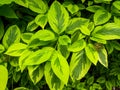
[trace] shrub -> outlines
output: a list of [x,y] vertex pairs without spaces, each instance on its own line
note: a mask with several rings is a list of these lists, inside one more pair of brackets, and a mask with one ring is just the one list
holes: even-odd
[[0,89],[3,90],[11,89],[18,90],[37,90],[41,89],[45,90],[49,88],[51,90],[68,90],[72,88],[82,90],[101,90],[105,89],[110,90],[114,87],[119,87],[120,85],[119,57],[118,50],[120,50],[120,46],[119,42],[120,36],[120,1],[116,0],[76,0],[78,1],[70,0],[66,0],[62,1],[52,0],[2,0],[0,3],[0,74]]

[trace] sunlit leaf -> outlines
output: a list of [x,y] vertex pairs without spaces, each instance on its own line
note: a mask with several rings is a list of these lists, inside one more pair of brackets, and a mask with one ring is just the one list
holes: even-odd
[[64,86],[64,84],[54,73],[51,67],[51,63],[49,62],[47,62],[45,66],[45,70],[44,71],[45,75],[45,79],[48,85],[51,90],[62,90]]
[[85,51],[83,50],[79,52],[77,52],[72,54],[72,57],[70,63],[70,75],[73,81],[82,79],[86,74],[90,68],[91,67],[91,63],[87,57],[86,58]]
[[48,12],[48,21],[50,25],[54,32],[57,32],[55,33],[59,34],[65,31],[66,28],[68,24],[69,19],[69,15],[65,8],[58,2],[56,1],[54,1],[50,7],[49,11]]
[[15,43],[19,43],[20,41],[20,30],[17,25],[13,25],[9,27],[6,32],[3,38],[3,42],[2,40],[4,46],[6,47],[4,48],[8,48],[11,44]]
[[5,67],[2,65],[0,65],[0,88],[1,90],[5,90],[7,84],[8,78],[8,72],[6,68],[7,67]]
[[51,58],[51,66],[53,71],[58,78],[65,84],[67,84],[69,77],[69,66],[67,61],[59,52],[55,51],[54,52]]
[[34,84],[37,84],[42,78],[44,74],[44,66],[43,65],[40,65],[36,66],[28,66],[28,70],[30,78]]

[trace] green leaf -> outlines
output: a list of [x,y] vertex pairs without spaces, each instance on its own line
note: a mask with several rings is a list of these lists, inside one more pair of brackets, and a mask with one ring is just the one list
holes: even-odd
[[69,77],[69,66],[67,61],[59,52],[55,51],[54,52],[51,58],[51,66],[53,71],[58,78],[65,84],[67,84]]
[[0,65],[0,88],[1,90],[5,90],[7,84],[8,78],[8,72],[6,68],[7,67],[5,67],[2,65]]
[[28,31],[32,31],[36,30],[39,26],[35,23],[35,20],[33,20],[29,22],[26,29]]
[[116,41],[112,41],[111,43],[110,41],[111,46],[115,48],[116,50],[120,50],[120,43]]
[[87,26],[82,25],[81,27],[80,25],[80,29],[82,33],[86,35],[90,35],[90,31]]
[[98,60],[98,53],[95,47],[93,46],[95,45],[89,44],[85,47],[85,49],[86,55],[91,62],[95,65],[97,64]]
[[63,56],[67,59],[69,57],[70,53],[70,51],[68,51],[68,46],[64,45],[58,45],[58,50],[62,55]]
[[6,47],[4,48],[8,48],[11,44],[15,43],[19,43],[20,41],[20,30],[17,25],[13,25],[9,27],[6,32],[3,38],[3,42],[2,40],[4,46]]
[[45,70],[44,71],[45,75],[45,79],[50,89],[51,90],[62,90],[64,86],[64,84],[54,73],[51,67],[51,63],[49,62],[47,62],[45,66]]
[[117,24],[119,27],[120,25],[120,18],[116,17],[114,17],[114,21],[116,25]]
[[21,70],[22,73],[23,71],[26,67],[26,65],[23,65],[25,61],[33,52],[34,51],[27,50],[26,49],[20,57],[19,60],[19,66]]
[[87,79],[87,83],[88,85],[92,85],[94,82],[94,76],[92,76]]
[[60,46],[61,45],[67,45],[71,43],[71,38],[70,40],[69,36],[65,35],[61,36],[60,36],[58,40]]
[[48,41],[56,39],[55,38],[55,36],[53,32],[49,30],[41,30],[37,31],[32,37],[31,40],[38,39],[42,41]]
[[[110,54],[113,52],[114,48],[114,44],[113,43],[115,42],[111,41],[108,41],[107,44],[104,45],[107,47],[105,47],[109,55]],[[119,46],[118,49],[119,48],[120,48]],[[119,50],[120,50],[120,49],[119,49]]]
[[106,40],[95,37],[90,37],[90,39],[99,43],[106,44],[108,42]]
[[0,6],[0,16],[4,16],[8,18],[18,18],[15,13],[13,9],[9,6],[7,5],[2,5],[4,6]]
[[100,25],[106,23],[108,20],[109,22],[110,17],[111,19],[111,14],[107,11],[103,9],[100,9],[96,11],[94,15],[94,21],[95,25]]
[[0,3],[1,5],[8,4],[9,4],[13,1],[15,0],[1,0]]
[[47,47],[43,48],[32,53],[31,54],[28,58],[27,57],[23,64],[24,65],[38,65],[45,62],[50,59],[51,56],[54,50],[54,49],[50,47]]
[[67,5],[67,8],[70,13],[73,14],[79,11],[79,8],[76,4],[72,5],[74,4],[71,4]]
[[70,75],[73,81],[82,79],[86,74],[90,68],[91,67],[91,63],[87,57],[86,58],[85,51],[83,50],[79,52],[77,52],[72,54],[72,57],[70,63]]
[[13,78],[15,82],[18,82],[19,81],[21,76],[21,72],[20,71],[18,72],[14,71]]
[[109,90],[112,90],[113,85],[112,82],[108,81],[106,81],[105,85],[107,86],[105,87]]
[[58,2],[56,1],[54,1],[50,7],[49,11],[48,12],[48,21],[50,25],[54,32],[57,32],[55,33],[59,34],[65,31],[66,28],[68,24],[69,19],[69,15],[65,8]]
[[0,53],[4,52],[5,49],[3,45],[1,43],[0,45]]
[[25,7],[28,8],[28,0],[14,0],[15,3]]
[[24,51],[27,47],[27,45],[22,43],[14,43],[16,44],[12,44],[5,53],[6,54],[12,56],[21,56]]
[[101,9],[103,9],[103,7],[98,5],[93,5],[86,8],[86,10],[87,10],[94,13],[98,10]]
[[86,44],[86,41],[85,43],[84,39],[80,39],[82,40],[78,40],[73,43],[73,44],[68,47],[68,50],[73,52],[77,52],[80,51],[85,48]]
[[104,46],[100,46],[102,47],[98,49],[99,61],[101,64],[107,68],[108,66],[108,61],[107,52]]
[[2,21],[0,17],[0,40],[1,40],[4,34],[4,26]]
[[38,13],[45,13],[47,11],[48,7],[46,3],[42,0],[28,0],[28,5],[29,9],[30,9],[35,12]]
[[13,90],[30,90],[28,88],[22,87],[18,87]]
[[89,20],[84,18],[74,18],[70,20],[67,28],[66,27],[66,31],[68,34],[72,34],[79,29],[80,29],[81,26],[84,25],[82,26],[87,26],[89,24]]
[[120,1],[114,1],[113,4],[119,11],[120,9]]
[[105,83],[106,80],[104,76],[102,76],[98,78],[96,82],[101,83]]
[[47,21],[47,16],[45,15],[40,14],[36,16],[35,19],[35,23],[39,25],[43,30],[45,26],[46,25],[48,20]]
[[26,43],[29,43],[31,38],[33,34],[34,33],[23,33],[21,36],[22,41]]
[[120,39],[120,26],[117,25],[113,23],[110,23],[106,24],[100,28],[94,33],[93,32],[92,37],[99,38],[105,40],[111,40],[116,39]]
[[42,65],[38,65],[40,66],[28,66],[28,70],[30,78],[34,84],[34,85],[38,83],[42,78],[44,74],[44,66]]

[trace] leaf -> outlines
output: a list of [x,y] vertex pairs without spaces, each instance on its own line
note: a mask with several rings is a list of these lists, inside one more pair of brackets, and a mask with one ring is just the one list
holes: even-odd
[[48,7],[46,3],[42,0],[28,0],[28,5],[29,9],[30,9],[35,12],[38,13],[45,13],[47,11]]
[[15,13],[13,9],[9,6],[7,5],[2,5],[4,6],[0,6],[0,16],[4,16],[8,18],[18,18]]
[[1,43],[0,45],[0,53],[4,52],[5,49],[3,45]]
[[104,76],[102,76],[98,78],[96,82],[101,83],[105,83],[106,80]]
[[105,48],[105,47],[102,46],[102,47],[98,49],[99,58],[99,62],[104,66],[107,68],[108,66],[108,61],[107,52]]
[[22,43],[14,43],[16,44],[12,44],[5,53],[6,54],[12,56],[21,56],[24,51],[27,47],[27,45]]
[[108,81],[106,81],[105,85],[107,86],[105,87],[109,90],[112,90],[113,85],[112,82]]
[[108,41],[107,44],[104,45],[107,47],[105,47],[109,55],[110,54],[112,53],[114,49],[114,45],[112,41]]
[[69,15],[65,8],[57,1],[54,1],[50,7],[49,11],[48,12],[48,21],[50,25],[54,32],[57,32],[55,33],[59,34],[65,31],[66,28],[68,24],[69,19]]
[[26,42],[24,43],[29,43],[30,40],[33,34],[34,33],[23,33],[21,36],[22,41]]
[[15,82],[18,82],[19,81],[21,76],[21,72],[20,71],[18,72],[14,71],[13,78]]
[[72,56],[70,63],[70,77],[71,77],[73,81],[82,79],[86,74],[90,68],[91,67],[91,63],[87,57],[86,58],[85,52],[86,51],[82,50],[79,52],[73,53]]
[[85,48],[86,44],[86,41],[85,43],[84,39],[80,39],[82,40],[78,40],[73,43],[73,44],[68,47],[68,50],[73,52],[77,52],[80,51]]
[[50,47],[47,47],[43,48],[32,53],[31,54],[28,58],[27,57],[23,64],[24,65],[38,65],[45,62],[50,59],[51,56],[54,50],[54,49]]
[[90,31],[87,26],[83,26],[83,24],[80,28],[81,32],[86,35],[90,35]]
[[58,40],[60,46],[61,45],[67,45],[71,43],[71,38],[70,40],[69,36],[65,35],[61,35],[63,36],[60,36]]
[[70,13],[73,14],[79,11],[79,8],[76,4],[72,5],[74,4],[71,4],[67,5],[67,8]]
[[94,82],[94,76],[92,76],[87,79],[87,83],[88,85],[92,85]]
[[4,36],[2,41],[4,46],[6,47],[4,48],[8,48],[11,44],[15,43],[19,43],[20,41],[20,30],[17,25],[13,25],[9,27],[6,32]]
[[18,87],[13,90],[30,90],[28,88],[22,87]]
[[13,1],[15,0],[3,0],[1,1],[0,2],[1,5],[8,4],[9,4]]
[[88,44],[85,48],[86,55],[91,62],[95,65],[97,64],[98,60],[98,53],[96,49],[92,44]]
[[7,67],[5,67],[2,65],[0,65],[0,88],[1,90],[5,90],[7,84],[8,78],[8,72],[6,68]]
[[19,60],[19,66],[21,70],[22,73],[23,71],[26,67],[26,65],[23,65],[25,61],[33,52],[34,51],[27,50],[26,49],[20,57]]
[[115,6],[119,11],[120,9],[120,1],[115,1],[113,2],[113,6]]
[[69,57],[70,53],[70,51],[68,51],[68,46],[64,45],[58,45],[58,52],[62,54],[62,56],[63,56],[67,59]]
[[40,66],[28,66],[28,70],[30,78],[34,84],[34,85],[38,83],[42,78],[44,74],[44,66],[42,65],[38,65]]
[[4,26],[2,21],[0,17],[0,40],[1,40],[4,34]]
[[45,70],[44,71],[45,75],[45,79],[50,89],[51,90],[62,90],[64,86],[64,84],[54,73],[51,67],[51,63],[49,62],[47,62],[45,66]]
[[120,50],[120,43],[116,41],[112,41],[111,43],[110,41],[111,46],[117,50]]
[[29,31],[33,31],[37,29],[38,27],[38,26],[35,22],[34,20],[33,20],[29,22],[27,26],[27,29],[25,30]]
[[89,20],[84,18],[74,18],[70,20],[68,26],[65,31],[69,34],[72,34],[79,29],[80,29],[80,28],[82,25],[87,26],[89,22]]
[[40,30],[36,32],[31,39],[31,40],[38,39],[42,41],[48,41],[56,39],[55,38],[55,36],[53,32],[49,30]]
[[67,84],[69,77],[69,66],[67,61],[61,54],[56,51],[55,50],[51,58],[51,66],[53,71],[58,78],[65,84]]
[[28,8],[28,0],[14,0],[15,3],[25,7]]
[[110,17],[111,19],[111,14],[107,11],[103,9],[100,9],[96,11],[94,15],[94,21],[95,25],[100,25],[106,23],[108,20],[109,22]]
[[90,37],[90,39],[99,43],[106,44],[108,42],[106,40],[95,37]]
[[119,27],[120,25],[120,18],[116,17],[114,17],[114,21],[116,25],[117,24]]
[[35,23],[41,27],[42,27],[43,30],[45,26],[46,25],[48,20],[47,21],[47,16],[45,15],[40,14],[36,16],[35,19]]
[[94,33],[93,32],[92,37],[99,38],[105,40],[111,40],[116,39],[120,39],[120,26],[117,25],[113,23],[110,23],[106,24],[100,28]]
[[94,13],[98,10],[101,9],[103,9],[103,7],[98,5],[91,5],[93,6],[89,6],[85,9],[87,10]]

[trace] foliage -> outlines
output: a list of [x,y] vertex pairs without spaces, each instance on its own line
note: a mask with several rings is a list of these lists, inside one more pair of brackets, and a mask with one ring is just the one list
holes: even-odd
[[120,49],[120,45],[119,41],[120,37],[120,1],[116,0],[112,1],[113,0],[65,0],[61,1],[53,0],[2,0],[0,3],[0,74],[0,88],[3,90],[39,90],[41,89],[46,90],[50,89],[51,90],[72,90],[73,88],[79,90],[112,90],[112,87],[119,87],[120,85],[119,56],[118,52]]

